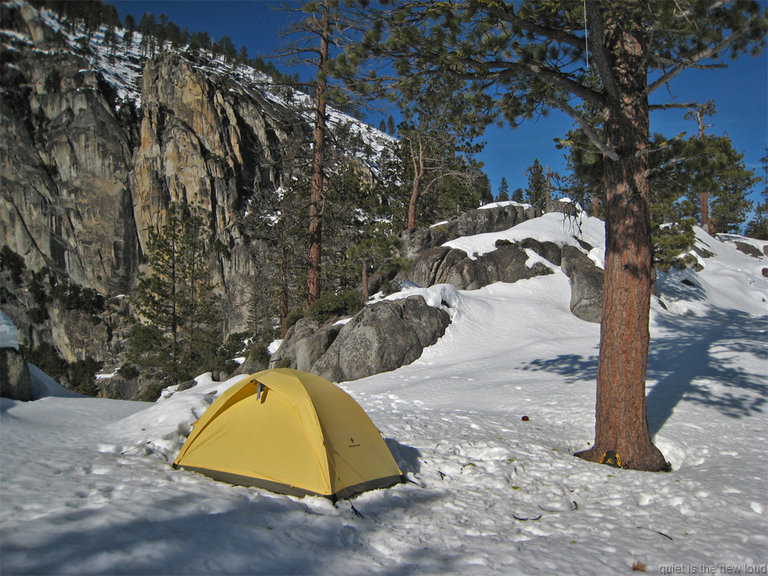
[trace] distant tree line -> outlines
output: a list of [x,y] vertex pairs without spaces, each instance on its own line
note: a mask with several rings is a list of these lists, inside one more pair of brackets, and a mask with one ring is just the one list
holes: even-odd
[[106,27],[105,41],[112,50],[116,50],[118,39],[116,29],[124,29],[122,41],[128,44],[133,42],[135,32],[142,34],[141,49],[146,56],[152,56],[167,45],[175,49],[187,47],[190,52],[199,56],[201,49],[224,57],[227,62],[249,66],[269,76],[279,84],[299,85],[298,75],[286,75],[271,63],[266,61],[261,56],[250,57],[245,46],[236,47],[230,37],[226,35],[217,40],[213,39],[207,31],[189,31],[187,27],[181,28],[164,14],[156,16],[151,12],[144,13],[137,23],[133,15],[127,13],[121,25],[118,12],[115,7],[104,3],[100,0],[32,0],[31,4],[38,8],[47,8],[75,22],[81,22],[89,35],[101,27]]

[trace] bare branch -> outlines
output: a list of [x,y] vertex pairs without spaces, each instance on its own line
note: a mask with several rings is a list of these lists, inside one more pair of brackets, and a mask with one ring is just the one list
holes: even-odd
[[695,109],[699,108],[702,104],[695,102],[689,103],[676,103],[654,104],[649,104],[649,109],[654,110],[677,109]]

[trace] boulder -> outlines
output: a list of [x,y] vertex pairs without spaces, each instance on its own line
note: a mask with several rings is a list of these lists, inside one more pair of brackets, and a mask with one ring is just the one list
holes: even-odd
[[551,241],[541,242],[532,238],[528,238],[520,242],[520,246],[523,248],[530,249],[553,264],[559,266],[561,265],[562,255],[562,251],[561,247]]
[[449,270],[461,261],[467,258],[467,254],[463,251],[442,246],[426,249],[412,264],[409,270],[398,275],[396,279],[399,283],[410,282],[419,286],[426,287],[441,283],[445,283]]
[[505,230],[530,219],[541,216],[541,211],[531,205],[512,203],[502,203],[500,204],[468,211],[448,221],[433,226],[427,229],[417,229],[406,231],[401,235],[402,243],[402,256],[406,258],[414,258],[427,249],[441,245],[448,241],[458,237]]
[[488,283],[501,282],[513,283],[520,280],[532,278],[538,276],[552,274],[552,270],[543,263],[537,262],[532,265],[528,263],[530,257],[525,248],[519,244],[500,245],[496,250],[478,258],[478,262],[487,270]]
[[[537,263],[532,266],[528,265],[529,256],[523,245],[510,243],[499,246],[496,250],[472,259],[463,251],[442,246],[428,249],[419,256],[408,271],[398,276],[399,280],[406,280],[425,287],[437,284],[450,284],[459,289],[472,290],[500,281],[512,283],[519,280],[552,273],[551,269],[542,263]],[[548,248],[538,242],[539,249],[546,253]],[[553,243],[548,243],[556,248],[558,258],[551,256],[553,260],[559,260],[559,250]]]
[[379,373],[390,371],[411,363],[420,357],[424,348],[433,344],[443,335],[451,319],[446,312],[430,306],[418,295],[403,300],[387,301],[367,306],[342,328],[334,342],[312,368],[314,372],[330,380],[337,381],[353,380]]
[[312,319],[301,319],[288,333],[282,345],[270,362],[270,367],[290,367],[312,372],[333,381],[348,381],[396,369],[419,358],[424,348],[433,344],[443,335],[451,319],[445,311],[429,306],[421,296],[413,296],[404,300],[385,301],[367,306],[345,325],[334,324],[321,327]]
[[751,256],[755,258],[762,258],[763,255],[760,250],[756,247],[752,245],[742,241],[735,241],[734,243],[737,249],[741,252],[747,255]]
[[297,348],[300,342],[312,337],[320,328],[319,323],[312,318],[300,318],[294,325],[289,328],[281,345],[278,349],[272,356],[268,367],[273,368],[288,367],[297,368]]
[[562,251],[562,261],[561,266],[564,273],[570,278],[571,292],[570,311],[577,317],[588,322],[598,323],[601,321],[604,277],[603,272],[588,256],[573,246],[565,246]]

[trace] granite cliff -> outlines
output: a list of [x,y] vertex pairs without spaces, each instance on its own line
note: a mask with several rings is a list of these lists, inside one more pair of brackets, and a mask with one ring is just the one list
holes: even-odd
[[[160,226],[171,202],[187,202],[206,222],[216,248],[208,265],[218,293],[226,300],[228,332],[245,327],[250,284],[255,270],[254,249],[237,225],[247,212],[291,181],[287,165],[308,148],[310,128],[305,95],[278,90],[269,77],[248,67],[234,65],[210,54],[165,48],[152,55],[142,46],[140,33],[117,49],[106,42],[104,28],[92,33],[45,10],[39,10],[24,2],[2,2],[2,29],[0,33],[0,245],[23,258],[25,274],[5,274],[0,290],[3,306],[31,347],[48,342],[69,362],[90,357],[113,368],[123,349],[121,337],[125,330],[126,307],[123,296],[133,289],[147,248],[147,232]],[[332,127],[349,126],[371,147],[381,150],[394,139],[334,110],[330,118]],[[99,307],[83,310],[68,299],[49,297],[60,287],[100,296]],[[29,288],[33,281],[42,286],[44,303]],[[43,308],[48,312],[35,318],[29,311]]]

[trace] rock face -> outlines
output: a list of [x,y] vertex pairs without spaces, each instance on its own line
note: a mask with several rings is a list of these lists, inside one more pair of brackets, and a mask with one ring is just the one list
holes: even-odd
[[571,290],[570,310],[576,317],[589,322],[600,323],[602,310],[604,277],[603,270],[595,265],[584,253],[572,246],[564,246],[562,253],[562,270],[570,278]]
[[424,348],[433,344],[443,335],[451,319],[446,311],[429,306],[421,296],[413,296],[406,299],[380,302],[366,307],[346,324],[321,327],[311,320],[300,321],[290,330],[283,344],[273,357],[270,365],[297,368],[315,373],[333,381],[348,381],[395,369],[412,362],[421,356]]
[[[63,282],[99,292],[109,302],[133,290],[146,251],[148,231],[163,224],[170,202],[186,201],[208,225],[210,243],[216,247],[208,264],[216,293],[225,299],[228,331],[243,330],[247,320],[249,290],[258,266],[258,248],[245,239],[239,226],[245,213],[290,180],[283,161],[305,146],[311,131],[301,109],[271,89],[265,76],[256,83],[254,70],[230,67],[178,52],[161,52],[152,58],[138,53],[138,41],[111,54],[95,38],[80,36],[50,21],[50,16],[25,3],[3,4],[3,28],[14,32],[0,35],[0,159],[0,244],[22,257],[28,271],[44,275],[43,284],[52,289]],[[70,329],[65,324],[74,313],[51,305],[51,316],[33,327],[25,320],[21,333],[34,335],[29,344],[52,343],[67,361],[91,357],[100,362],[116,352],[111,340],[125,331],[125,313],[114,311],[94,329]]]
[[[163,53],[147,62],[142,79],[142,113],[139,142],[133,157],[134,170],[132,179],[138,237],[142,248],[146,248],[147,230],[163,224],[169,202],[185,202],[195,207],[206,220],[219,246],[227,247],[216,254],[217,261],[210,266],[233,311],[246,310],[248,293],[242,289],[253,277],[255,272],[248,248],[237,226],[249,204],[267,191],[273,191],[282,183],[280,169],[282,157],[304,140],[309,129],[296,112],[273,102],[260,93],[206,73],[190,61],[175,53]],[[232,330],[243,329],[243,316],[230,315],[229,322]]]
[[[132,169],[131,135],[133,127],[124,125],[118,118],[113,91],[89,66],[86,61],[72,54],[53,51],[47,57],[33,57],[25,51],[4,50],[2,57],[3,87],[0,102],[0,156],[2,160],[2,193],[0,197],[0,241],[24,257],[28,267],[36,270],[44,267],[78,284],[91,287],[103,293],[124,291],[130,288],[138,263],[138,257],[129,174]],[[33,30],[41,25],[35,11],[26,11],[29,15],[21,24]],[[55,44],[46,39],[39,48],[54,48]]]
[[27,365],[20,353],[16,350],[12,348],[0,348],[0,397],[8,398],[14,400],[25,401],[29,401],[34,399],[31,388],[30,375]]

